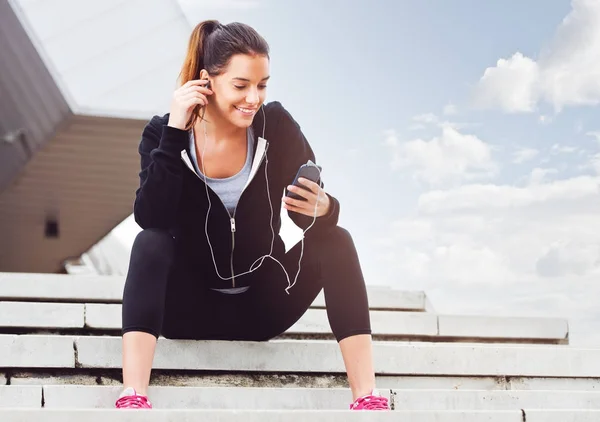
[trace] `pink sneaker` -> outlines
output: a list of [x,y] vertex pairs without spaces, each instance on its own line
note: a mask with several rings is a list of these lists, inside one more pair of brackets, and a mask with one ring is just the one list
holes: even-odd
[[138,395],[133,387],[129,387],[124,390],[119,397],[114,406],[118,409],[123,409],[127,408],[132,409],[152,409],[152,405],[146,396]]
[[355,400],[353,404],[350,405],[350,410],[390,410],[388,400],[387,398],[380,395],[377,390],[373,390],[371,394],[360,397]]

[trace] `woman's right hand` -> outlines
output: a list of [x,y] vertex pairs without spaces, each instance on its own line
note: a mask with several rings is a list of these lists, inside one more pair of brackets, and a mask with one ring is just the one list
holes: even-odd
[[198,104],[202,107],[208,104],[207,95],[211,95],[213,91],[206,87],[208,80],[202,79],[198,79],[189,81],[174,91],[170,111],[168,126],[184,130],[194,108]]

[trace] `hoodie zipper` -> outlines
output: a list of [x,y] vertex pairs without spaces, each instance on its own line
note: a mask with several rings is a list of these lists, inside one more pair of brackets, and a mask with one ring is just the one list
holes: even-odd
[[[219,196],[215,192],[215,195],[227,213],[230,219],[230,227],[232,238],[232,247],[230,257],[230,268],[232,279],[232,288],[235,288],[235,280],[233,264],[233,255],[235,247],[235,237],[236,227],[235,216],[239,203],[244,192],[258,172],[258,168],[261,166],[268,149],[269,144],[265,139],[265,149],[261,156],[259,163],[256,167],[257,171],[252,174],[250,179],[249,179],[240,193],[236,207],[234,209],[233,215],[231,215],[229,211]],[[186,150],[182,150],[182,159],[188,168],[204,183],[204,180],[196,171],[192,165]],[[206,187],[213,192],[210,186]],[[189,161],[189,163],[185,159],[186,157]]]

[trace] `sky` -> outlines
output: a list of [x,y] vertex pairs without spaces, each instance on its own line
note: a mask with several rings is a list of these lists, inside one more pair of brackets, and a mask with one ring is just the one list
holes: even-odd
[[[353,235],[367,284],[424,291],[438,313],[470,315],[559,317],[569,319],[572,346],[600,346],[600,119],[600,0],[530,0],[526,2],[482,2],[478,0],[365,1],[309,0],[298,2],[275,0],[178,0],[192,27],[203,19],[217,19],[224,23],[239,21],[253,26],[271,45],[270,77],[267,101],[278,100],[292,113],[316,153],[327,192],[341,201],[340,225]],[[126,243],[131,243],[138,227],[129,219],[114,231]],[[283,237],[292,244],[299,234],[285,225]]]

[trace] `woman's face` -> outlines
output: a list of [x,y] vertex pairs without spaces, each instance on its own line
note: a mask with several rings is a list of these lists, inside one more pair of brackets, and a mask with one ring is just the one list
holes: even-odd
[[254,56],[242,54],[233,55],[226,70],[220,75],[210,78],[213,94],[209,96],[209,107],[211,107],[211,113],[216,113],[224,120],[229,122],[233,125],[242,128],[246,128],[250,126],[256,113],[265,100],[267,91],[267,81],[269,77],[269,60],[266,56],[258,55]]

